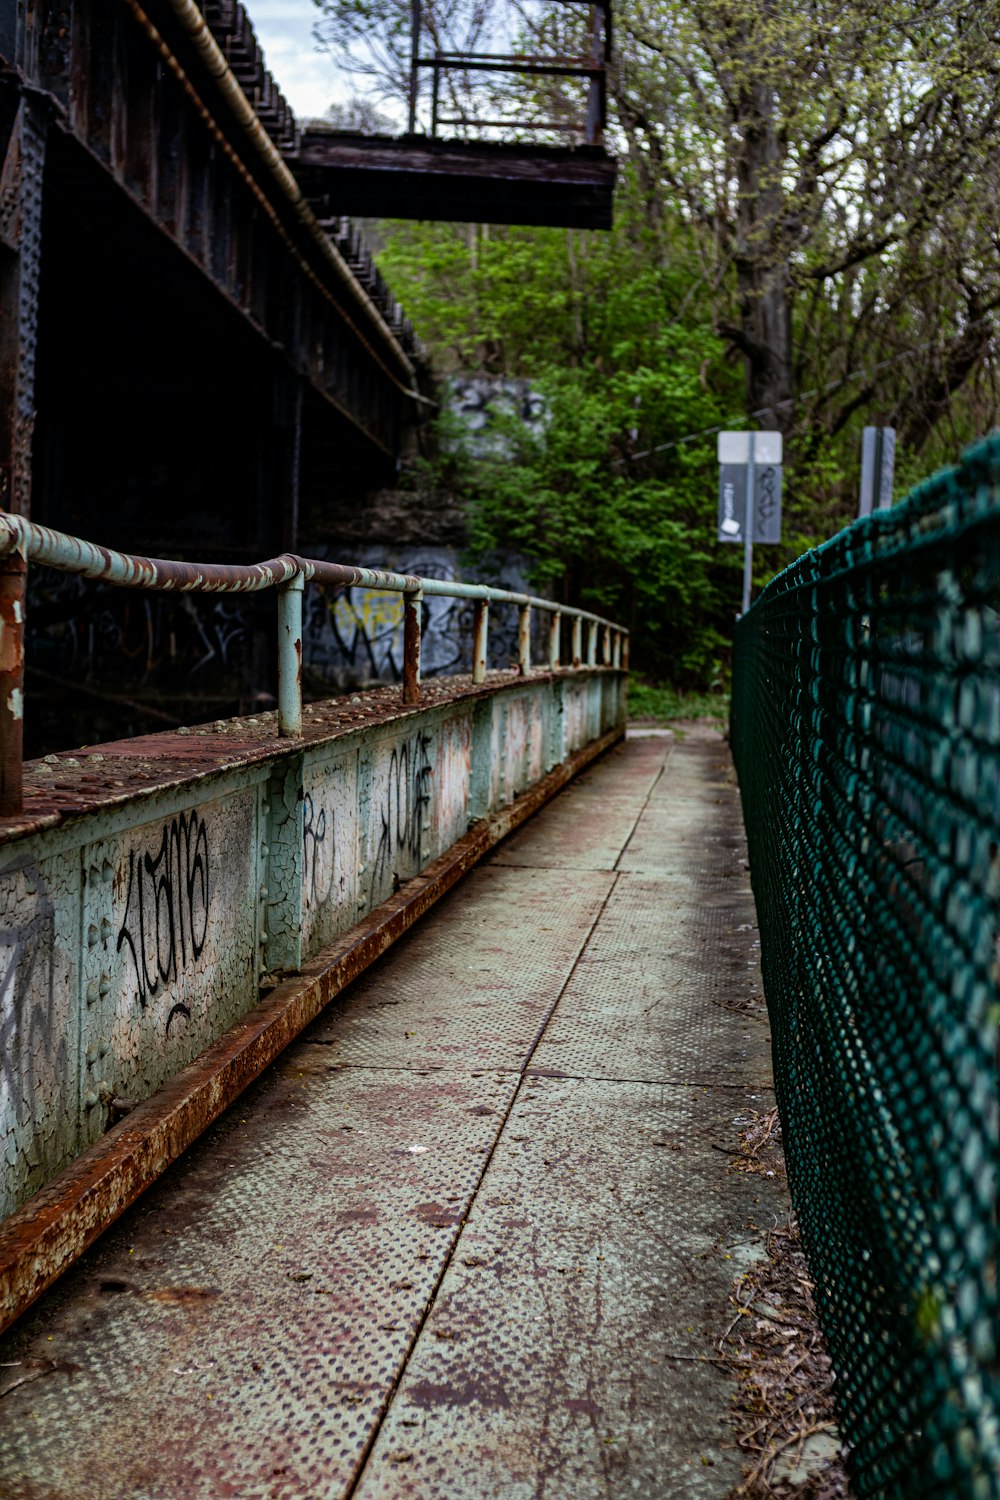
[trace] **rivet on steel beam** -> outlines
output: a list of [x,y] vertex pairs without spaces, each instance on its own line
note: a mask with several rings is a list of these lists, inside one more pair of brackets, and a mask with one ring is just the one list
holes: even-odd
[[280,737],[300,737],[302,732],[302,611],[304,580],[301,573],[297,573],[278,587],[278,732]]
[[473,683],[478,684],[485,682],[486,674],[489,609],[488,600],[477,600],[475,607],[473,652]]
[[96,1003],[99,997],[99,988],[97,980],[90,980],[87,985],[86,992],[86,1004],[92,1005]]
[[531,670],[531,605],[520,605],[518,611],[518,668],[520,675],[525,676],[529,675]]
[[403,704],[417,704],[420,700],[421,615],[423,593],[418,589],[404,594],[403,687]]

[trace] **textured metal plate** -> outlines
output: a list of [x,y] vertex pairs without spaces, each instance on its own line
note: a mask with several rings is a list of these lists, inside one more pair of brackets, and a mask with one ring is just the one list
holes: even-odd
[[777,1195],[759,1179],[730,1173],[710,1144],[729,1137],[740,1105],[716,1093],[643,1085],[529,1078],[515,1106],[356,1494],[360,1500],[453,1500],[521,1500],[633,1495],[658,1499],[723,1496],[741,1476],[740,1456],[724,1442],[730,1382],[709,1360],[733,1277],[726,1252]]
[[613,875],[596,872],[485,868],[475,871],[442,902],[435,921],[413,929],[377,969],[357,982],[340,1008],[331,1008],[307,1033],[312,1042],[325,1044],[331,1064],[419,1068],[521,1068],[583,947],[611,887]]
[[396,1072],[330,1071],[324,1051],[299,1047],[99,1244],[3,1345],[4,1377],[30,1377],[5,1397],[0,1453],[0,1494],[74,1500],[84,1497],[275,1500],[340,1494],[351,1480],[422,1319],[468,1206],[517,1078],[467,1075],[427,1078]]
[[771,1075],[767,1036],[740,1006],[761,989],[755,949],[756,931],[752,898],[743,882],[728,882],[736,888],[722,898],[691,884],[620,874],[604,914],[536,1051],[533,1066],[577,1076],[646,1080],[698,1081],[715,1085],[751,1080],[765,1084]]
[[544,819],[535,818],[509,839],[491,857],[490,864],[577,869],[613,870],[662,771],[670,743],[645,740],[620,746],[576,780],[548,810]]
[[[282,1060],[0,1344],[0,1492],[28,1500],[194,1500],[322,1497],[592,1500],[609,1495],[719,1497],[739,1479],[740,1459],[726,1439],[730,1384],[713,1359],[742,1245],[786,1206],[779,1183],[731,1171],[724,1150],[751,1111],[769,1108],[762,1053],[767,1024],[741,1007],[756,972],[755,932],[744,870],[713,856],[714,877],[692,874],[697,844],[663,874],[482,866],[303,1036]],[[717,742],[691,738],[672,750],[669,775],[657,782],[655,758],[627,747],[619,762],[636,781],[610,782],[598,766],[577,804],[632,806],[641,763],[648,820],[666,807],[691,820],[700,785],[709,801],[702,828],[727,828],[737,811]]]

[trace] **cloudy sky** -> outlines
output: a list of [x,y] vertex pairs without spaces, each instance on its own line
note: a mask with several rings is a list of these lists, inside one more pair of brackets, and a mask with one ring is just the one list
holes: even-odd
[[329,54],[317,51],[312,35],[313,25],[320,12],[312,0],[243,0],[265,55],[267,65],[299,119],[321,115],[335,99],[343,99],[348,90],[343,79],[338,79]]

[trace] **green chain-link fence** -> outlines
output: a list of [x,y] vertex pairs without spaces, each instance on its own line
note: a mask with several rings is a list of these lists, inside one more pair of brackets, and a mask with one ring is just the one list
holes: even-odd
[[745,815],[790,1179],[837,1379],[838,1414],[858,1496],[1000,1498],[1000,1306],[998,1302],[998,908],[1000,892],[1000,437],[970,450],[959,467],[927,481],[899,506],[856,524],[775,578],[737,627],[732,737]]

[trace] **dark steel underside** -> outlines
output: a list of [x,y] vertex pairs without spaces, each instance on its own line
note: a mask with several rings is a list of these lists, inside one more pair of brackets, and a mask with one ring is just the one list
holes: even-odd
[[601,146],[567,148],[482,142],[471,143],[433,140],[426,137],[362,136],[358,133],[304,132],[297,158],[288,161],[320,218],[338,214],[502,224],[611,229],[616,163]]

